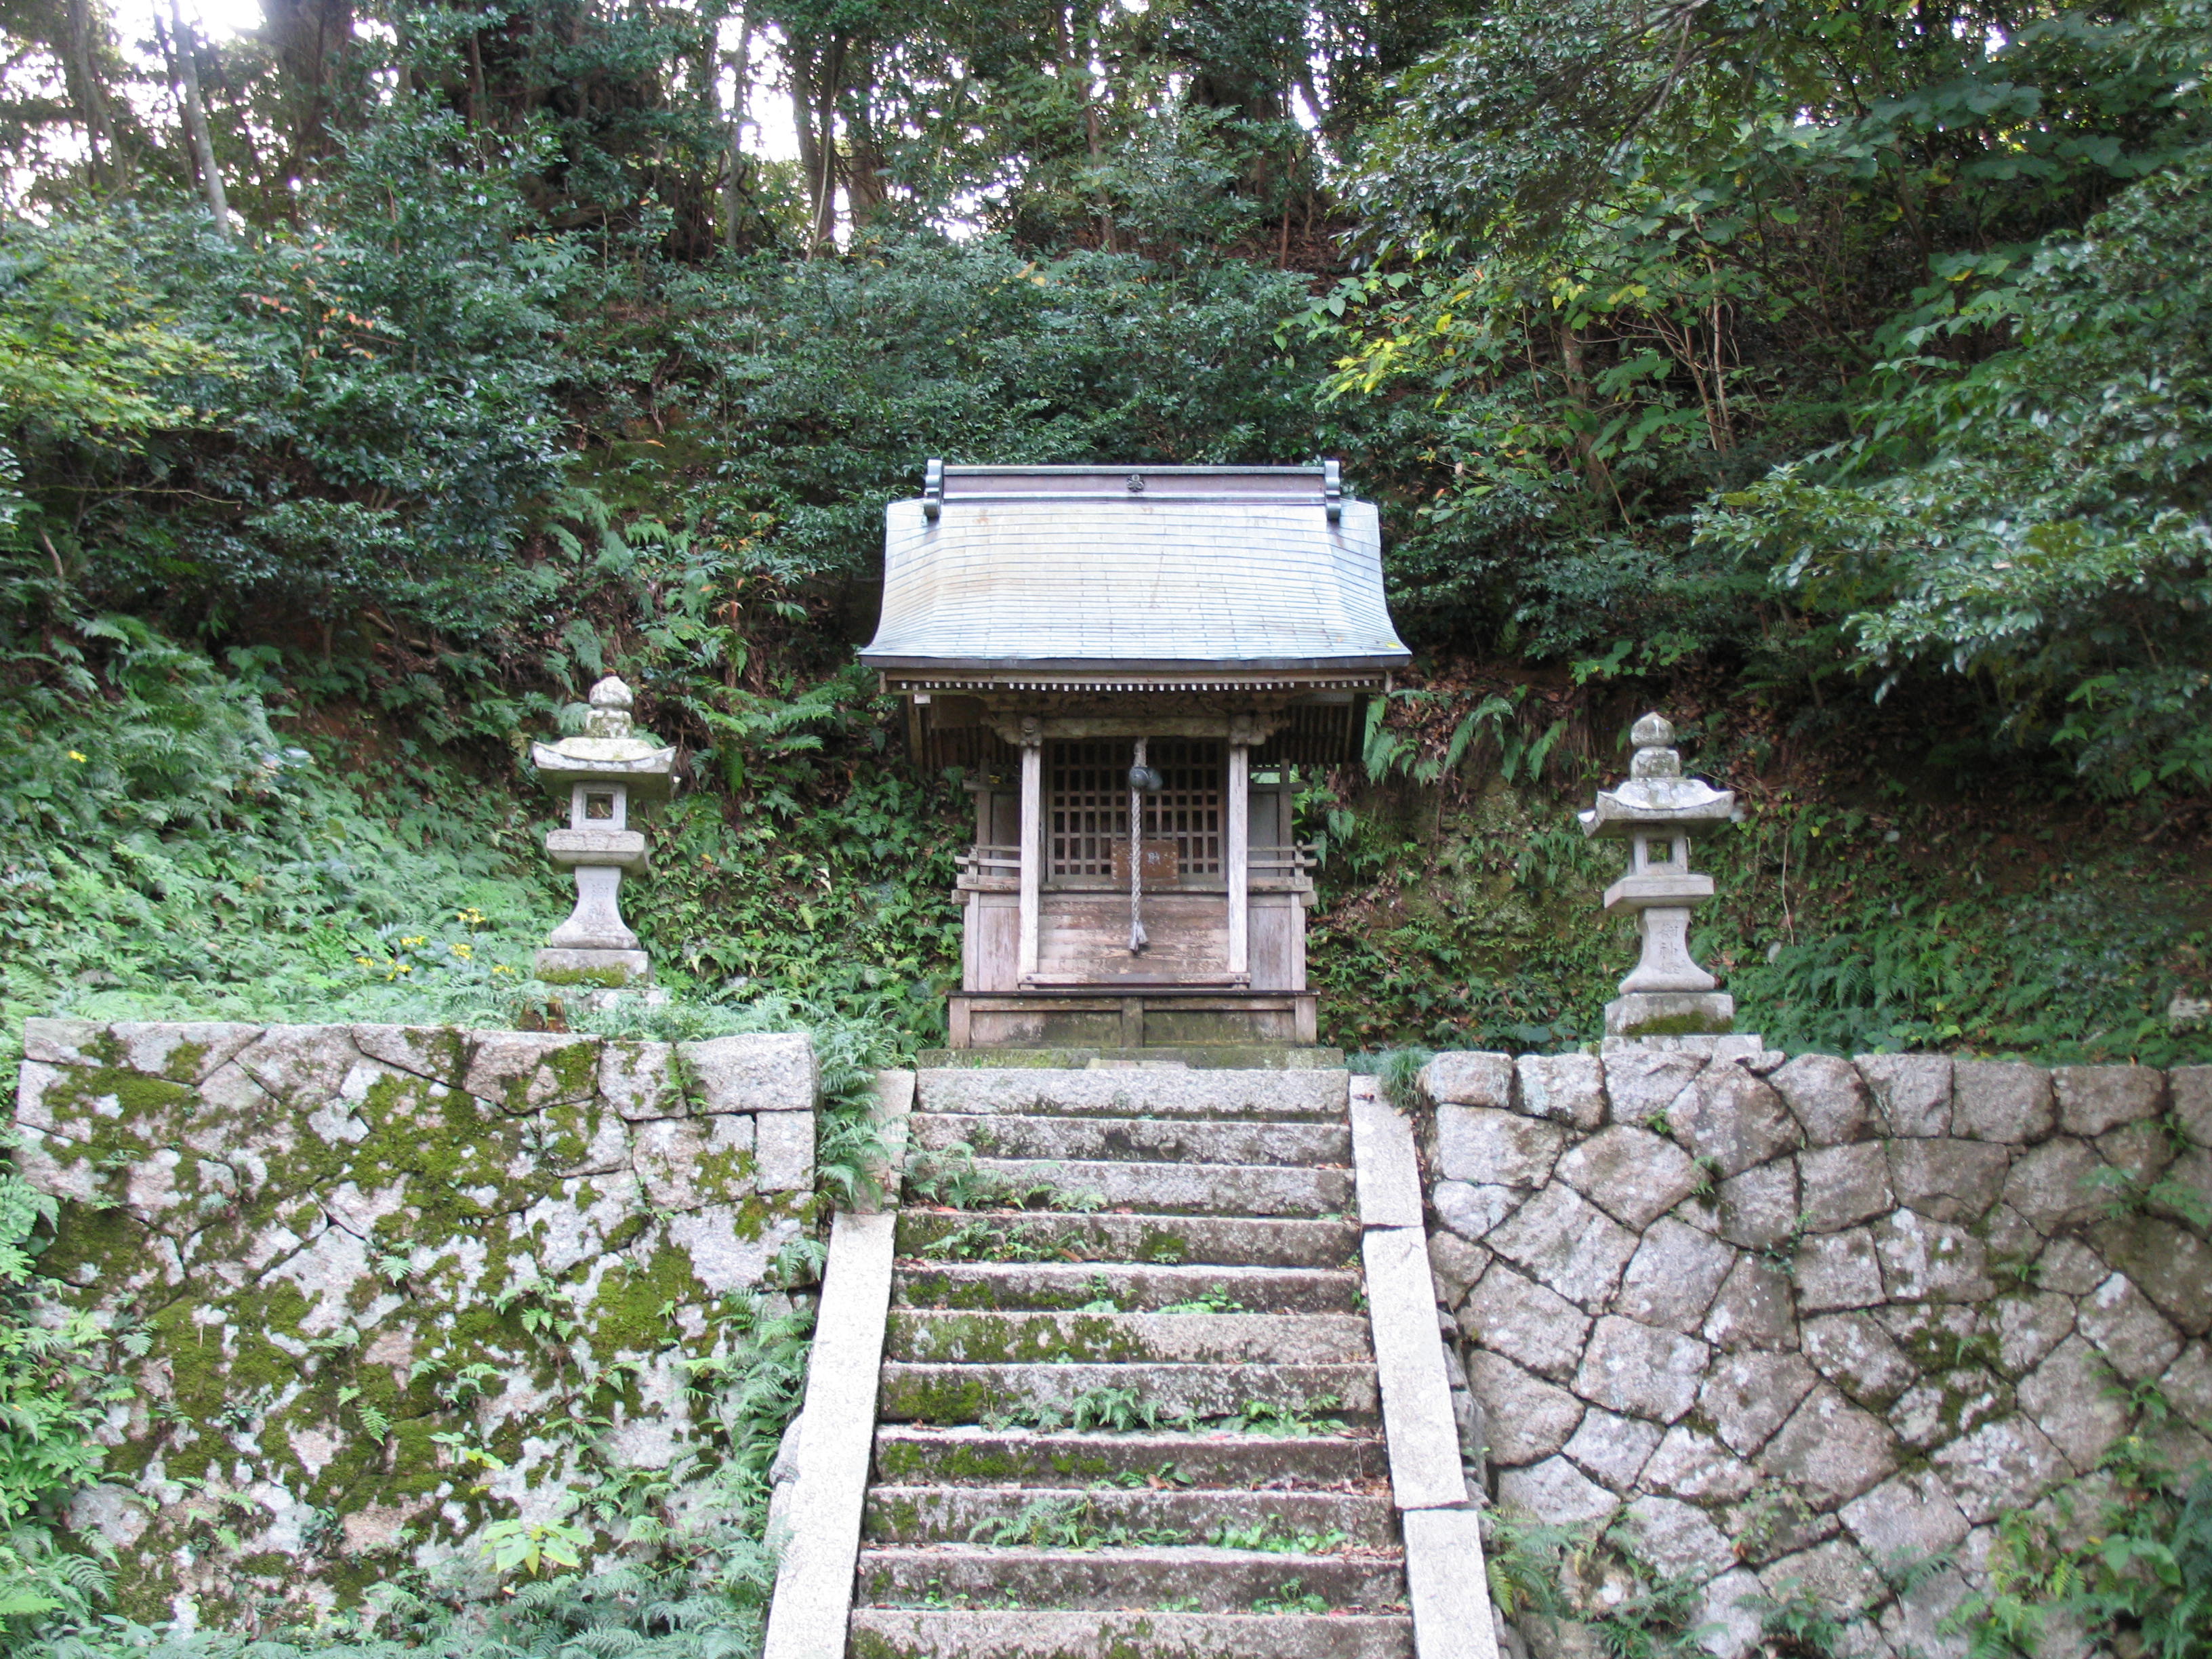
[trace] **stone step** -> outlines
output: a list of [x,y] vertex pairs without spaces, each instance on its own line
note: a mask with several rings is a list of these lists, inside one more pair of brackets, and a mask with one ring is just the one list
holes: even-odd
[[975,1309],[1079,1309],[1109,1302],[1122,1311],[1137,1312],[1206,1301],[1254,1312],[1350,1313],[1358,1309],[1360,1275],[1341,1269],[1243,1267],[1225,1266],[1142,1266],[1066,1262],[1033,1263],[939,1263],[900,1268],[894,1278],[894,1304],[900,1306]]
[[1066,1070],[1036,1068],[989,1069],[951,1067],[919,1070],[915,1109],[918,1113],[1012,1115],[1342,1121],[1348,1109],[1348,1074],[1341,1070]]
[[1100,1613],[1087,1611],[957,1611],[860,1608],[853,1613],[848,1652],[852,1659],[1414,1659],[1410,1618],[1401,1615],[1277,1615],[1195,1613]]
[[1350,1315],[999,1312],[897,1310],[890,1316],[884,1352],[890,1360],[1003,1364],[1064,1361],[1121,1364],[1346,1364],[1371,1360],[1364,1316]]
[[1249,1613],[1256,1602],[1317,1595],[1329,1608],[1402,1609],[1407,1599],[1402,1560],[1395,1553],[1304,1555],[1198,1547],[1109,1548],[1082,1552],[966,1545],[868,1547],[860,1553],[858,1601],[879,1605],[1012,1602],[1026,1608],[1108,1610],[1177,1606],[1194,1611]]
[[1042,1212],[904,1210],[896,1219],[896,1246],[902,1255],[975,1261],[1059,1261],[1162,1264],[1214,1264],[1270,1267],[1357,1267],[1360,1229],[1354,1221],[1274,1218],[1079,1214]]
[[994,1431],[971,1426],[930,1427],[885,1425],[876,1431],[874,1478],[896,1486],[989,1482],[1037,1487],[1171,1474],[1206,1487],[1224,1488],[1292,1483],[1312,1487],[1388,1487],[1388,1458],[1382,1437],[1371,1432],[1304,1437],[1202,1432],[1042,1433],[1024,1429]]
[[936,1151],[961,1143],[979,1157],[1239,1164],[1348,1165],[1352,1158],[1349,1125],[1338,1122],[1261,1122],[1178,1119],[917,1114],[909,1120],[909,1146]]
[[1062,1201],[1080,1200],[1077,1207],[1136,1210],[1149,1215],[1206,1215],[1239,1217],[1322,1217],[1347,1212],[1353,1203],[1353,1179],[1349,1170],[1261,1165],[975,1158],[975,1170],[1019,1196],[1042,1191]]
[[[890,1362],[882,1365],[879,1385],[879,1420],[886,1422],[984,1423],[990,1415],[1006,1416],[1024,1407],[1045,1407],[1066,1413],[1078,1397],[1109,1389],[1133,1391],[1134,1400],[1170,1421],[1190,1414],[1203,1421],[1243,1413],[1255,1404],[1352,1422],[1371,1420],[1377,1408],[1377,1379],[1372,1364],[1291,1365],[1061,1364],[969,1364]],[[1334,1405],[1317,1404],[1326,1395]]]
[[[1119,1545],[1220,1543],[1231,1547],[1265,1548],[1270,1540],[1316,1553],[1351,1546],[1394,1547],[1399,1543],[1394,1511],[1388,1495],[1304,1491],[1031,1487],[955,1485],[905,1486],[878,1484],[867,1494],[862,1536],[880,1543],[977,1542],[1069,1549]],[[994,1531],[1001,1525],[1019,1529],[1017,1534]],[[1223,1528],[1239,1536],[1215,1537]]]

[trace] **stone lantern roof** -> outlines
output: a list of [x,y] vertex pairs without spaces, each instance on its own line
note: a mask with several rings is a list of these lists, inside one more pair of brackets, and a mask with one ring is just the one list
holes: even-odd
[[1577,814],[1586,836],[1621,839],[1641,830],[1730,821],[1735,810],[1733,793],[1684,775],[1680,753],[1673,747],[1675,733],[1671,723],[1656,712],[1645,714],[1631,728],[1631,741],[1637,745],[1632,760],[1631,778],[1613,790],[1598,792],[1594,808]]
[[658,746],[632,733],[633,693],[622,679],[610,675],[594,684],[588,694],[591,712],[585,735],[532,744],[532,763],[543,782],[556,792],[580,783],[623,784],[634,802],[643,804],[665,799],[672,793],[675,748]]

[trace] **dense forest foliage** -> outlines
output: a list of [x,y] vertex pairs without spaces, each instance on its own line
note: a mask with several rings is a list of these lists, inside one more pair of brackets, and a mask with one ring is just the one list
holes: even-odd
[[[957,781],[917,769],[852,651],[871,626],[883,504],[914,492],[923,461],[1248,463],[1334,456],[1383,511],[1393,608],[1419,665],[1369,732],[1364,766],[1305,781],[1303,825],[1325,856],[1314,951],[1328,1038],[1350,1048],[1557,1045],[1586,1039],[1627,947],[1589,902],[1606,875],[1567,817],[1656,704],[1747,805],[1743,832],[1709,849],[1723,893],[1699,940],[1761,1030],[1789,1047],[1963,1047],[2047,1058],[2206,1058],[2212,731],[2212,9],[2202,0],[2094,5],[1819,0],[962,0],[897,9],[867,0],[517,0],[401,9],[374,0],[268,0],[258,30],[217,39],[179,5],[5,0],[0,291],[0,1060],[31,1012],[656,1022],[686,1032],[781,1008],[879,1058],[936,1042],[957,955],[948,893],[961,817]],[[616,670],[685,767],[634,910],[673,1003],[591,1017],[529,980],[530,951],[561,908],[523,752]],[[97,1596],[25,1533],[1,1557],[19,1635]],[[44,1400],[74,1352],[58,1339],[0,1353],[0,1401]],[[9,1525],[70,1474],[61,1452],[0,1477]],[[538,1633],[638,1623],[633,1602],[514,1612]]]

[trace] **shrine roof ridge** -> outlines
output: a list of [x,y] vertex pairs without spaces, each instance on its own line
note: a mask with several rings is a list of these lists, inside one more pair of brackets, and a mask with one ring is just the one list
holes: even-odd
[[1390,622],[1383,597],[1379,521],[1374,505],[1344,496],[1334,464],[1285,467],[958,467],[932,463],[923,498],[891,503],[886,510],[885,580],[881,622],[860,659],[884,671],[1079,671],[1109,665],[1125,672],[1387,670],[1411,660]]

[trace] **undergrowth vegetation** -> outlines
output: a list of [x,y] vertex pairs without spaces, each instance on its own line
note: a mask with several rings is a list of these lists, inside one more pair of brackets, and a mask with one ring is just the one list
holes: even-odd
[[[1693,860],[1718,886],[1692,928],[1692,949],[1738,999],[1738,1024],[1790,1052],[1952,1048],[2062,1063],[2122,1060],[2176,1065],[2212,1058],[2212,904],[2204,900],[2198,853],[2160,820],[2043,778],[2036,797],[1960,787],[1914,759],[1908,744],[1878,731],[1899,769],[1828,753],[1686,688],[1672,705],[1688,766],[1737,791],[1739,821],[1698,840]],[[1372,730],[1361,772],[1316,781],[1300,795],[1302,828],[1327,850],[1310,950],[1325,1029],[1348,1048],[1480,1047],[1524,1052],[1589,1041],[1636,949],[1632,928],[1598,914],[1601,890],[1621,872],[1620,852],[1583,836],[1571,814],[1622,775],[1633,703],[1597,687],[1522,697],[1509,720],[1498,691],[1439,672]]]
[[[2212,1464],[2176,1472],[2148,1454],[2142,1440],[2130,1435],[2115,1444],[2102,1465],[2112,1486],[2101,1492],[2076,1492],[2055,1507],[2008,1513],[1998,1522],[1985,1590],[1968,1595],[1959,1583],[1936,1627],[1941,1637],[1961,1643],[1971,1659],[2034,1659],[2050,1643],[2086,1641],[2094,1650],[2138,1654],[2144,1659],[2203,1659],[2212,1651]],[[1546,1525],[1504,1511],[1488,1521],[1486,1569],[1492,1600],[1510,1620],[1559,1620],[1589,1626],[1604,1651],[1632,1659],[1692,1659],[1714,1630],[1698,1622],[1699,1592],[1651,1567],[1627,1528]],[[1762,1651],[1778,1659],[1840,1659],[1863,1646],[1869,1616],[1838,1608],[1802,1582],[1790,1579],[1744,1599],[1741,1608],[1759,1620]],[[1948,1553],[1883,1564],[1887,1591],[1910,1596],[1956,1565]]]
[[[1408,1057],[1414,1048],[1552,1048],[1589,1041],[1632,945],[1595,907],[1615,869],[1570,817],[1622,769],[1632,718],[1663,705],[1696,769],[1737,791],[1742,821],[1699,847],[1719,885],[1694,945],[1778,1048],[1953,1049],[2045,1060],[2212,1060],[2207,638],[2212,15],[2203,1],[1869,9],[1169,0],[1034,12],[966,0],[884,19],[852,7],[273,7],[264,34],[176,54],[208,67],[205,144],[161,130],[178,100],[133,81],[104,0],[8,12],[0,234],[0,1072],[30,1014],[432,1022],[678,1037],[799,1024],[815,1032],[831,1106],[819,1166],[833,1199],[864,1194],[879,1158],[865,1120],[870,1069],[940,1042],[959,959],[953,863],[973,821],[962,777],[922,772],[852,648],[871,626],[882,507],[914,491],[924,460],[1157,465],[1341,458],[1383,517],[1391,602],[1418,659],[1370,724],[1359,763],[1301,780],[1298,828],[1322,854],[1310,957],[1327,1042]],[[475,1602],[420,1583],[329,1640],[447,1652],[745,1652],[758,1620],[760,1491],[741,1486],[722,1542],[665,1545],[586,1581],[558,1530],[496,1540],[511,1595]],[[236,1651],[246,1638],[100,1629],[100,1565],[41,1532],[93,1465],[82,1433],[107,1370],[82,1333],[33,1319],[39,1205],[1,1186],[0,1619],[22,1651]],[[568,896],[538,842],[552,815],[523,762],[531,737],[576,728],[586,686],[614,672],[679,757],[683,791],[650,827],[654,871],[624,893],[668,1000],[592,1006],[530,967]],[[753,154],[742,91],[769,31],[802,109],[799,164]],[[768,1445],[802,1338],[765,1332],[734,1389],[767,1391],[733,1468]],[[1654,1652],[1684,1633],[1666,1587],[1638,1579],[1615,1645]],[[948,1204],[1037,1203],[952,1158],[932,1177]],[[1039,1241],[978,1218],[944,1253],[1021,1260]]]

